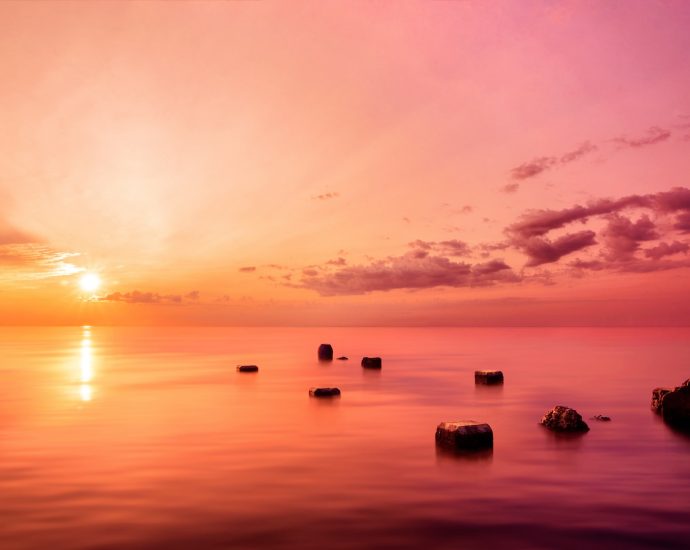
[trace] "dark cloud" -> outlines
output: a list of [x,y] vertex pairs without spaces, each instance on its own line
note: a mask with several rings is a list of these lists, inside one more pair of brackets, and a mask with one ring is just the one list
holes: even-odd
[[238,271],[241,272],[249,273],[250,272],[255,272],[257,268],[254,266],[246,266],[244,267],[240,267]]
[[614,140],[618,145],[634,148],[638,148],[662,142],[670,138],[671,132],[668,130],[656,126],[648,128],[646,135],[638,138],[619,137]]
[[592,245],[596,244],[595,234],[594,231],[587,230],[565,235],[553,241],[543,237],[531,237],[523,241],[520,245],[521,250],[528,256],[527,267],[533,267],[547,263],[556,262],[562,257]]
[[499,260],[473,265],[462,262],[455,262],[446,257],[426,255],[422,257],[417,256],[414,250],[401,256],[375,261],[368,265],[345,267],[336,271],[311,275],[303,278],[301,286],[318,292],[322,295],[345,295],[362,294],[374,291],[388,291],[396,289],[418,289],[444,286],[455,287],[483,286],[503,282],[514,282],[520,280],[506,264]]
[[99,298],[102,301],[123,302],[133,304],[181,304],[188,301],[197,301],[199,297],[199,291],[192,291],[184,295],[178,294],[169,294],[165,295],[154,292],[143,292],[136,290],[129,292],[115,292]]
[[456,239],[441,241],[428,241],[418,240],[408,243],[408,246],[414,249],[412,253],[419,258],[424,257],[433,251],[445,256],[467,256],[471,254],[471,249],[467,243]]
[[613,261],[625,261],[630,259],[639,248],[639,242],[654,240],[659,237],[655,224],[645,215],[635,222],[633,222],[628,218],[616,213],[608,216],[608,223],[602,234],[607,248],[607,259]]
[[679,253],[687,253],[690,247],[686,242],[674,241],[670,243],[663,242],[652,248],[647,249],[644,251],[644,255],[649,258],[656,260],[660,259],[663,257],[673,255]]
[[676,217],[676,221],[673,227],[683,233],[690,233],[690,212],[683,212]]

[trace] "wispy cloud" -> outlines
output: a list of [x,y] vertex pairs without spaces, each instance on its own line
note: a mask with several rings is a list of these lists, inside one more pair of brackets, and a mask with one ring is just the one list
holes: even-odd
[[668,140],[672,134],[670,130],[668,130],[655,126],[649,128],[644,136],[636,137],[638,138],[621,137],[615,138],[613,141],[621,146],[634,148],[638,148],[659,143]]
[[[556,166],[570,163],[582,158],[586,155],[597,150],[596,146],[587,141],[575,149],[562,154],[559,156],[544,156],[535,158],[530,161],[517,166],[511,169],[511,177],[516,180],[523,180],[535,177],[546,171]],[[510,190],[515,191],[518,187],[511,187]],[[510,192],[507,185],[503,190]]]
[[321,194],[313,196],[312,195],[312,199],[316,200],[320,200],[322,201],[334,199],[339,197],[340,196],[338,192],[329,192]]
[[137,290],[129,292],[115,292],[99,298],[100,301],[122,302],[132,304],[181,304],[193,302],[198,302],[200,295],[199,291],[192,291],[185,294],[162,294],[155,292],[144,292]]

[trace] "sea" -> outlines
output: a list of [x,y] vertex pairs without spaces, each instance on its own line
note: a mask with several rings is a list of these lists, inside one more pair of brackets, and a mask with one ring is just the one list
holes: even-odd
[[[649,407],[653,387],[678,385],[690,377],[690,328],[362,328],[120,327],[0,327],[0,549],[161,549],[553,549],[690,548],[690,435],[667,426]],[[435,429],[441,421],[473,420],[490,424],[494,434],[494,451],[456,454],[435,446]],[[590,426],[590,432],[573,436],[556,435],[539,424],[541,417],[556,404],[575,408]],[[474,370],[502,369],[506,382],[497,386],[475,386]],[[326,400],[309,397],[309,387],[338,386],[342,396]],[[344,360],[319,362],[316,348],[328,342]],[[362,369],[362,356],[381,356],[382,370]],[[237,364],[258,364],[258,373],[237,373]],[[595,421],[594,415],[607,415],[611,422]]]

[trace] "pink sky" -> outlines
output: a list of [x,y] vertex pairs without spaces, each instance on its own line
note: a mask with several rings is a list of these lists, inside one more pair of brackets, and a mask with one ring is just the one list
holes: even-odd
[[[0,237],[0,324],[360,324],[487,325],[617,324],[690,324],[690,181],[690,5],[686,2],[517,2],[293,3],[34,2],[0,4]],[[78,280],[86,272],[98,273],[103,284],[94,296],[79,289]]]

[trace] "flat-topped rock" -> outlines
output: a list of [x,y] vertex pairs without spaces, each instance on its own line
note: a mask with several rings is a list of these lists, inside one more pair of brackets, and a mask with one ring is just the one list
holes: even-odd
[[565,432],[584,432],[589,431],[589,427],[576,410],[560,405],[547,412],[541,420],[541,424],[554,431]]
[[346,356],[341,356],[336,358],[338,359],[336,360],[345,361],[350,359]]
[[483,384],[487,385],[494,384],[502,384],[504,380],[503,372],[499,370],[478,370],[474,372],[475,380],[475,384]]
[[364,368],[375,369],[382,369],[382,361],[380,357],[363,357],[360,365]]
[[236,370],[239,372],[247,373],[248,372],[258,372],[259,368],[257,365],[237,365]]
[[313,387],[309,389],[309,395],[313,397],[331,397],[340,396],[341,392],[339,388],[335,387]]
[[489,424],[479,422],[472,420],[459,420],[461,421],[443,422],[437,426],[435,437],[437,445],[456,450],[480,450],[493,448],[493,432]]
[[318,349],[317,355],[319,360],[325,361],[329,361],[333,359],[333,347],[329,344],[321,344]]
[[674,389],[664,388],[654,388],[652,398],[652,408],[662,415],[664,421],[670,424],[683,429],[690,429],[690,378],[681,385]]

